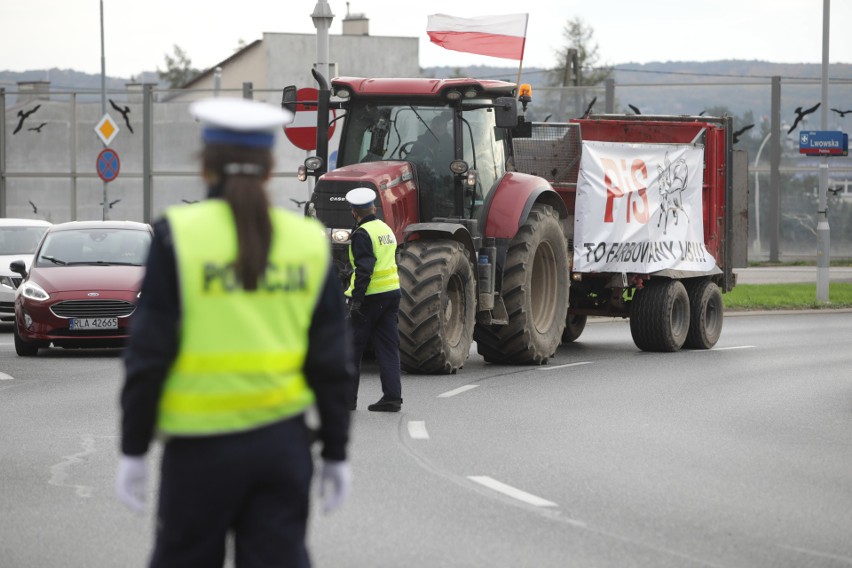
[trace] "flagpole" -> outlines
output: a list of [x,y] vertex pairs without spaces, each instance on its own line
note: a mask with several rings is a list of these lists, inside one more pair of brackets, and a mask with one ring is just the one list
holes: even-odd
[[523,44],[521,55],[519,62],[519,68],[517,81],[516,86],[516,100],[519,99],[520,94],[521,76],[523,64],[523,59],[525,47],[529,15],[528,12],[525,16],[524,34],[523,35],[524,39]]

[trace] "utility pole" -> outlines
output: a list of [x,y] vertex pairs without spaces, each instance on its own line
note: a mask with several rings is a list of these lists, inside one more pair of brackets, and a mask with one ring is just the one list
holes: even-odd
[[[829,302],[829,270],[830,248],[830,230],[827,211],[828,168],[828,156],[824,155],[820,157],[819,172],[819,191],[817,217],[818,221],[817,226],[817,302]],[[830,24],[830,0],[823,0],[822,64],[821,105],[821,131],[827,131],[828,103],[829,38]]]
[[[103,0],[100,0],[100,16],[101,62],[101,98],[102,116],[106,114],[106,97],[105,74],[105,54],[103,4]],[[104,180],[103,185],[103,199],[102,220],[107,220],[108,216],[108,208],[107,187],[108,183]]]

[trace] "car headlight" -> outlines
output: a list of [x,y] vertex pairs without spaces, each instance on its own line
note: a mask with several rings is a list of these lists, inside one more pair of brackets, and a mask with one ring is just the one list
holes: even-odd
[[25,298],[37,301],[43,301],[49,299],[49,294],[45,292],[43,288],[36,283],[28,281],[19,288],[20,292]]
[[0,275],[0,286],[8,288],[14,290],[15,286],[11,279],[11,277],[9,276]]

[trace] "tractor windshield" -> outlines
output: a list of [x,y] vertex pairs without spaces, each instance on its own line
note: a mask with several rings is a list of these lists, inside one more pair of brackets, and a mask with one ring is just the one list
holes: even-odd
[[379,160],[413,160],[421,154],[438,152],[446,154],[449,158],[447,165],[452,161],[453,145],[451,128],[452,120],[452,110],[445,106],[440,107],[403,104],[378,105],[367,103],[355,103],[347,115],[348,124],[346,138],[342,143],[342,165]]
[[[496,127],[493,109],[487,107],[489,100],[471,100],[464,103],[461,124],[454,124],[455,110],[448,106],[431,106],[400,103],[377,104],[373,102],[355,101],[347,114],[345,137],[341,142],[338,166],[381,160],[406,160],[416,165],[421,184],[435,201],[434,208],[422,203],[427,219],[432,212],[435,216],[461,215],[467,217],[474,216],[495,184],[505,172],[506,152],[505,131]],[[473,190],[467,189],[461,203],[463,210],[458,212],[458,200],[456,196],[456,183],[449,164],[455,159],[464,159],[478,174],[477,186]],[[456,143],[456,132],[460,132],[460,143]]]

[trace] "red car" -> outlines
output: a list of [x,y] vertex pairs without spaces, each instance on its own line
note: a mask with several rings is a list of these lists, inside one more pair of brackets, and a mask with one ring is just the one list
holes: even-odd
[[91,347],[121,347],[127,338],[129,321],[136,307],[153,231],[148,224],[128,221],[85,221],[56,224],[50,227],[36,252],[29,273],[21,261],[12,263],[11,269],[23,276],[23,281],[16,291],[15,308],[14,343],[19,356],[35,356],[41,347],[56,346],[66,348]]

